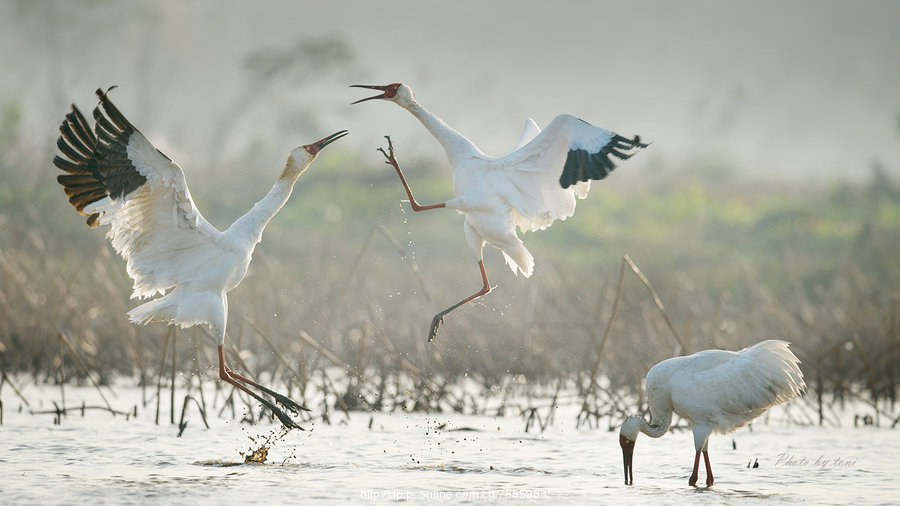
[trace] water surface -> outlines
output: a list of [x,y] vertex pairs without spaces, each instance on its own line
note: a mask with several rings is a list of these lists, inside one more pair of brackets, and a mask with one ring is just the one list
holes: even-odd
[[[807,502],[821,504],[890,504],[900,500],[897,476],[898,432],[887,428],[820,428],[761,421],[732,435],[712,437],[709,450],[716,482],[712,488],[686,486],[694,456],[690,431],[674,431],[655,441],[641,435],[635,449],[634,486],[624,486],[617,432],[575,428],[576,406],[560,406],[555,424],[543,433],[526,432],[523,418],[513,415],[502,417],[403,413],[352,413],[349,420],[332,413],[332,425],[316,422],[305,424],[308,430],[282,434],[277,424],[248,425],[211,415],[207,430],[194,410],[183,436],[177,438],[178,428],[167,423],[155,425],[153,409],[139,410],[136,418],[128,419],[99,411],[71,412],[55,426],[52,415],[34,415],[18,410],[21,402],[7,387],[1,393],[5,412],[0,432],[0,496],[3,504],[198,504],[214,500],[223,504],[257,503],[431,501],[474,504],[503,499],[529,502],[638,504],[689,501],[693,504],[756,504]],[[59,391],[32,387],[25,393],[36,409],[46,409]],[[111,404],[125,408],[141,399],[138,389],[117,389]],[[66,390],[68,404],[98,401],[92,388]],[[244,463],[244,456],[263,445],[269,449],[265,464]],[[758,468],[747,467],[756,460]]]

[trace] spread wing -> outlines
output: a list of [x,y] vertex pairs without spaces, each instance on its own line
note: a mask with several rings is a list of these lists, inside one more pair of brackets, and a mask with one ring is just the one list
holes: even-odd
[[111,225],[107,235],[115,250],[127,261],[127,271],[134,281],[133,297],[148,297],[189,281],[222,254],[219,244],[220,232],[207,222],[194,205],[181,168],[158,150],[124,117],[102,90],[97,89],[100,102],[93,112],[96,123],[94,133],[75,105],[60,126],[61,135],[57,144],[64,157],[56,156],[52,162],[65,173],[57,178],[75,209],[87,217],[88,226]]
[[592,180],[605,178],[616,166],[612,158],[628,159],[639,149],[649,145],[640,143],[637,135],[632,141],[605,129],[594,126],[572,115],[562,114],[552,120],[544,130],[537,133],[527,122],[521,138],[533,137],[528,142],[505,157],[494,160],[494,167],[505,170],[507,179],[516,190],[504,196],[517,211],[516,224],[524,230],[531,231],[546,228],[555,220],[567,218],[574,213],[575,197],[585,198]]

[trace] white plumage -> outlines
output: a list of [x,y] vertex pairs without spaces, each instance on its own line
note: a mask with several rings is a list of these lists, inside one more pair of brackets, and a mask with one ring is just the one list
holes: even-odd
[[388,99],[411,112],[442,145],[453,169],[454,198],[443,203],[423,206],[416,202],[389,145],[388,161],[396,170],[407,192],[414,211],[448,207],[465,214],[465,233],[468,245],[480,268],[483,284],[480,291],[434,316],[428,340],[434,337],[444,315],[463,304],[491,291],[483,263],[482,251],[486,243],[498,248],[512,271],[531,277],[535,260],[517,234],[517,227],[523,231],[534,231],[548,228],[555,220],[563,220],[573,215],[577,197],[585,198],[590,188],[590,181],[606,177],[615,167],[611,157],[626,159],[647,144],[641,144],[638,137],[630,140],[567,114],[556,116],[542,132],[533,120],[527,119],[519,141],[511,153],[502,157],[492,157],[485,154],[470,141],[420,105],[409,87],[400,83],[385,86],[359,85],[353,86],[381,90],[382,94],[360,100],[353,103],[374,99]]
[[297,180],[325,146],[346,134],[344,130],[316,142],[292,150],[283,172],[267,195],[222,233],[209,223],[194,205],[181,168],[158,150],[117,110],[104,91],[97,89],[100,104],[94,109],[95,127],[93,133],[84,117],[75,106],[60,126],[61,135],[57,144],[66,158],[56,156],[53,163],[68,174],[57,177],[76,210],[88,217],[88,226],[109,225],[108,237],[113,247],[126,261],[127,272],[134,282],[132,298],[146,298],[162,295],[133,309],[128,313],[132,322],[142,324],[158,320],[183,327],[208,323],[218,340],[220,377],[254,397],[271,409],[286,426],[297,427],[296,423],[276,406],[240,383],[245,383],[258,388],[292,410],[306,409],[293,401],[235,373],[226,366],[223,347],[228,311],[226,294],[238,285],[246,273],[254,250],[267,223],[287,201]]
[[667,432],[674,413],[690,422],[692,426],[696,453],[693,472],[688,484],[695,485],[698,477],[699,457],[703,454],[707,471],[707,486],[714,483],[707,452],[708,438],[713,433],[728,433],[739,429],[772,407],[800,395],[806,387],[797,357],[790,350],[787,341],[767,340],[737,352],[722,350],[706,350],[687,356],[667,359],[652,367],[646,377],[646,390],[651,419],[650,423],[637,415],[627,418],[620,429],[620,444],[623,450],[626,485],[631,482],[633,447],[639,431],[657,439]]

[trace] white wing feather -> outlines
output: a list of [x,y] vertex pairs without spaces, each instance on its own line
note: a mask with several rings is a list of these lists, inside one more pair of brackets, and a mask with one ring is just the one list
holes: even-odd
[[800,394],[806,387],[798,365],[799,361],[784,341],[767,340],[738,352],[718,350],[709,350],[686,357],[680,357],[670,360],[687,360],[691,362],[670,376],[670,395],[677,414],[691,418],[696,424],[714,427],[722,434],[736,430],[762,414],[771,407],[784,402]]
[[524,146],[536,137],[541,131],[539,127],[532,118],[526,118],[524,126],[519,141],[513,149],[514,152]]
[[[580,182],[568,188],[562,188],[559,181],[570,150],[583,149],[598,153],[616,135],[607,130],[593,126],[571,115],[563,114],[553,119],[548,126],[525,144],[506,156],[492,160],[491,166],[503,170],[509,185],[501,186],[502,196],[517,212],[516,225],[524,231],[534,231],[547,228],[556,220],[564,220],[574,214],[576,203],[575,197],[585,198],[590,188],[590,181]],[[526,123],[523,139],[535,131]]]
[[107,235],[115,250],[127,261],[127,271],[134,281],[132,297],[149,297],[174,287],[179,280],[193,279],[207,266],[216,264],[215,259],[223,254],[219,242],[221,233],[204,218],[194,205],[181,168],[156,149],[139,131],[135,130],[128,138],[127,154],[135,169],[147,179],[146,183],[119,199],[105,198],[85,208],[88,213],[100,213],[99,223],[111,225]]

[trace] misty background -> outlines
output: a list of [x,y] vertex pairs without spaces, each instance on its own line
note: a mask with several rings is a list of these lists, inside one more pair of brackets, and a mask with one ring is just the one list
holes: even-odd
[[[558,113],[567,112],[626,135],[637,133],[654,142],[653,150],[628,169],[637,172],[650,165],[685,166],[711,158],[734,166],[743,176],[824,181],[865,178],[874,162],[897,174],[900,169],[900,67],[897,63],[899,5],[893,1],[629,2],[429,2],[398,0],[388,2],[198,1],[112,2],[96,0],[28,2],[8,0],[0,3],[0,53],[5,71],[0,84],[0,106],[17,110],[19,135],[31,147],[51,151],[58,121],[70,102],[91,109],[95,87],[121,86],[113,97],[153,142],[193,174],[211,170],[209,157],[237,155],[255,144],[252,171],[279,165],[288,149],[344,127],[353,133],[342,145],[369,154],[387,132],[395,136],[409,155],[444,159],[439,147],[407,112],[389,104],[348,105],[363,93],[346,85],[404,82],[412,87],[421,103],[492,155],[506,154],[516,142],[524,120],[532,116],[542,128]],[[292,61],[290,56],[317,42],[332,42],[330,61]]]

